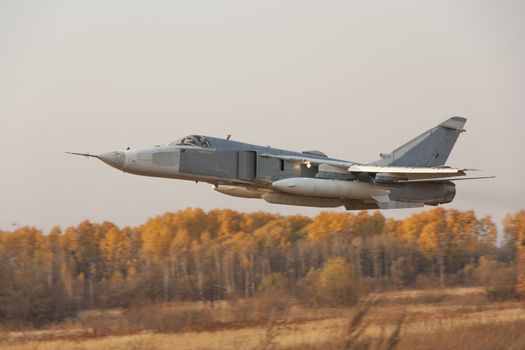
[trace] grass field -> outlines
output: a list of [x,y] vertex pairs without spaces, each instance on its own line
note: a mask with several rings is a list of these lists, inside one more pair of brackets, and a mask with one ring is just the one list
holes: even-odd
[[367,302],[352,308],[307,308],[296,306],[283,307],[283,301],[270,313],[271,305],[252,300],[234,303],[220,302],[212,306],[199,303],[186,303],[163,306],[148,306],[132,311],[113,310],[84,312],[75,320],[41,330],[7,331],[0,332],[0,348],[8,350],[95,349],[296,349],[430,349],[525,349],[525,309],[523,303],[516,301],[488,301],[482,288],[459,288],[446,290],[393,292],[371,295]]

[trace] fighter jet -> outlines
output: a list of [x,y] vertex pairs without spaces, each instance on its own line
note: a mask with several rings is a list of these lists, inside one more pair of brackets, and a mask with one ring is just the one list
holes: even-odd
[[230,196],[261,199],[268,203],[316,207],[344,207],[348,210],[408,208],[428,206],[434,206],[450,202],[454,199],[456,191],[454,181],[458,180],[488,178],[488,176],[465,178],[467,169],[453,168],[444,165],[460,133],[464,132],[465,117],[452,117],[389,153],[381,153],[379,159],[369,163],[361,163],[332,158],[320,151],[313,150],[298,152],[240,142],[234,140],[200,135],[191,135],[166,145],[137,149],[129,149],[96,155],[87,153],[67,152],[72,154],[96,158],[113,167],[128,173],[139,175],[187,180],[210,183],[216,191]]

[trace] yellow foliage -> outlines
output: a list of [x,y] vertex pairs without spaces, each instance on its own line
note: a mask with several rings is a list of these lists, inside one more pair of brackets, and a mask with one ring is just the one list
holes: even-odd
[[522,210],[512,215],[507,215],[504,220],[504,232],[507,240],[511,241],[515,246],[517,250],[525,249],[525,210]]
[[350,264],[342,257],[335,257],[327,261],[321,271],[319,278],[319,291],[321,298],[331,305],[351,305],[357,302],[357,289],[355,275]]
[[523,300],[525,300],[525,249],[522,249],[522,250],[519,255],[517,261],[517,277],[516,292],[520,295]]
[[[329,304],[351,303],[356,299],[357,281],[369,281],[371,288],[381,288],[394,279],[401,285],[409,285],[421,277],[435,280],[435,272],[439,271],[441,280],[460,280],[467,264],[478,265],[479,256],[485,255],[495,259],[496,228],[489,215],[480,219],[471,211],[437,208],[413,215],[403,220],[385,219],[380,212],[322,212],[312,218],[299,215],[285,216],[263,212],[247,213],[217,209],[206,212],[201,209],[187,209],[154,217],[137,228],[120,228],[109,222],[95,223],[84,221],[63,231],[56,227],[47,235],[35,228],[22,227],[12,232],[0,232],[0,316],[5,308],[18,302],[30,311],[30,300],[43,297],[32,291],[55,289],[70,298],[79,309],[90,306],[110,307],[140,301],[188,299],[215,300],[237,295],[251,296],[268,287],[285,281],[293,291],[304,281],[310,285],[306,294],[319,295]],[[525,250],[525,210],[506,217],[504,225],[506,237],[511,241],[515,252]],[[517,290],[524,291],[523,267]],[[14,303],[1,299],[5,295],[16,295]]]
[[286,277],[279,273],[273,273],[263,277],[260,286],[260,290],[263,291],[281,291],[285,289],[288,283],[288,281]]

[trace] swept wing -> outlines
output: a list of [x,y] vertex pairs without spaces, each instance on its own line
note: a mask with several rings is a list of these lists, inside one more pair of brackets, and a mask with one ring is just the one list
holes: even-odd
[[465,176],[468,169],[464,169],[444,167],[414,167],[392,166],[379,166],[362,164],[345,161],[329,159],[322,159],[313,157],[267,154],[261,154],[262,157],[269,158],[274,158],[303,164],[324,165],[332,166],[345,171],[360,178],[360,174],[369,175],[371,180],[379,174],[384,175],[391,176],[393,182],[407,182],[415,180],[428,181],[450,177]]

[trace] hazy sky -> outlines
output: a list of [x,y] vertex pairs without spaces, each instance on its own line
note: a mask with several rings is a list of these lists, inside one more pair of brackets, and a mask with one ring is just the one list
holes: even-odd
[[[525,1],[195,1],[0,1],[0,229],[13,229],[13,224],[34,225],[47,230],[54,225],[76,225],[83,219],[112,221],[120,225],[138,225],[151,216],[188,207],[227,208],[313,215],[321,209],[271,205],[263,201],[232,198],[212,191],[211,185],[125,174],[94,159],[89,160],[64,154],[64,150],[97,153],[167,143],[191,133],[219,136],[233,134],[233,139],[292,150],[318,149],[334,157],[363,162],[377,159],[380,152],[387,152],[453,115],[466,116],[468,132],[461,135],[447,163],[452,166],[484,169],[483,175],[498,175],[497,179],[458,182],[456,200],[447,208],[474,209],[479,215],[492,214],[500,221],[504,213],[525,208]],[[387,216],[403,217],[421,210],[384,211]]]

